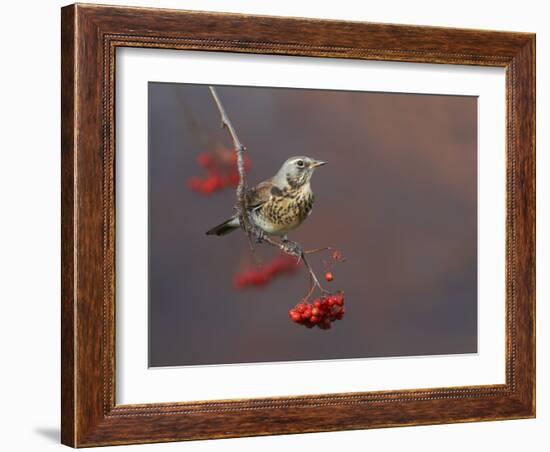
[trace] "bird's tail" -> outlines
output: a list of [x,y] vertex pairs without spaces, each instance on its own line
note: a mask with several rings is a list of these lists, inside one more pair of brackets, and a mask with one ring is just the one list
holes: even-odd
[[237,217],[233,217],[215,227],[207,231],[205,235],[215,235],[220,236],[225,235],[239,228],[239,221]]

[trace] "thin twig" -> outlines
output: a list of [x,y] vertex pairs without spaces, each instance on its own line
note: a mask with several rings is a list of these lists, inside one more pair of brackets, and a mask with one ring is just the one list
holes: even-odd
[[[232,138],[235,149],[238,154],[244,152],[245,148],[240,141],[234,128],[223,106],[215,88],[211,86],[209,88],[220,113],[221,116],[222,126],[227,128]],[[242,172],[241,176],[244,176],[244,162],[243,160],[242,168],[243,172]]]
[[335,248],[330,246],[325,246],[327,247],[322,247],[309,250],[304,250],[304,253],[307,254],[312,254],[324,251],[330,251],[335,250]]
[[[322,287],[313,270],[307,259],[305,257],[305,253],[302,253],[301,259],[308,270],[311,278],[312,278],[313,282],[312,286],[314,287],[318,287],[322,294],[325,294],[330,293]],[[312,291],[307,295],[306,300],[307,300],[311,294]]]
[[237,158],[237,166],[239,177],[239,182],[236,191],[237,202],[235,207],[241,224],[247,235],[251,249],[253,250],[252,234],[257,232],[251,222],[249,216],[247,206],[247,185],[244,158],[244,153],[246,149],[239,139],[235,129],[232,124],[214,87],[209,86],[210,91],[220,113],[222,126],[227,129],[232,139]]

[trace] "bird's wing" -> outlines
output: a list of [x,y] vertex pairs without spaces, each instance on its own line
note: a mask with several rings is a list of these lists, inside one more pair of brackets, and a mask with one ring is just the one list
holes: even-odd
[[247,200],[248,208],[254,209],[259,207],[270,199],[272,187],[273,187],[272,180],[268,179],[251,188],[247,192]]

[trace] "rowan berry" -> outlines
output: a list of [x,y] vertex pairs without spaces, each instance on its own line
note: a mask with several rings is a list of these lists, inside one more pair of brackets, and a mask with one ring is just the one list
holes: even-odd
[[344,302],[344,298],[343,291],[335,294],[325,295],[319,299],[317,299],[311,304],[307,302],[301,302],[288,312],[292,321],[296,323],[301,324],[309,328],[316,326],[325,330],[331,328],[333,322],[337,320],[341,320],[344,316],[345,311],[343,306]]

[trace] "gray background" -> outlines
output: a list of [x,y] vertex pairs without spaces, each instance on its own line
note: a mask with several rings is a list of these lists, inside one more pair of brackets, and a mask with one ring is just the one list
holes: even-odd
[[[253,162],[248,178],[253,184],[273,175],[288,156],[303,154],[330,162],[315,174],[312,183],[317,199],[311,216],[291,237],[309,248],[333,244],[341,249],[348,261],[334,268],[335,280],[327,287],[346,290],[346,316],[329,330],[309,329],[291,323],[286,312],[305,294],[308,282],[305,271],[277,279],[265,288],[236,291],[231,284],[236,271],[253,264],[245,237],[238,232],[226,237],[206,237],[203,232],[231,215],[235,192],[228,189],[205,199],[186,188],[187,178],[204,175],[195,158],[221,144],[231,145],[227,133],[219,128],[219,116],[206,86],[159,83],[149,83],[149,288],[149,366],[163,366],[468,353],[477,351],[477,239],[476,182],[477,99],[469,97],[234,87],[218,87],[218,92]],[[256,254],[266,262],[276,253],[273,249],[260,245]],[[311,261],[322,275],[320,258]]]

